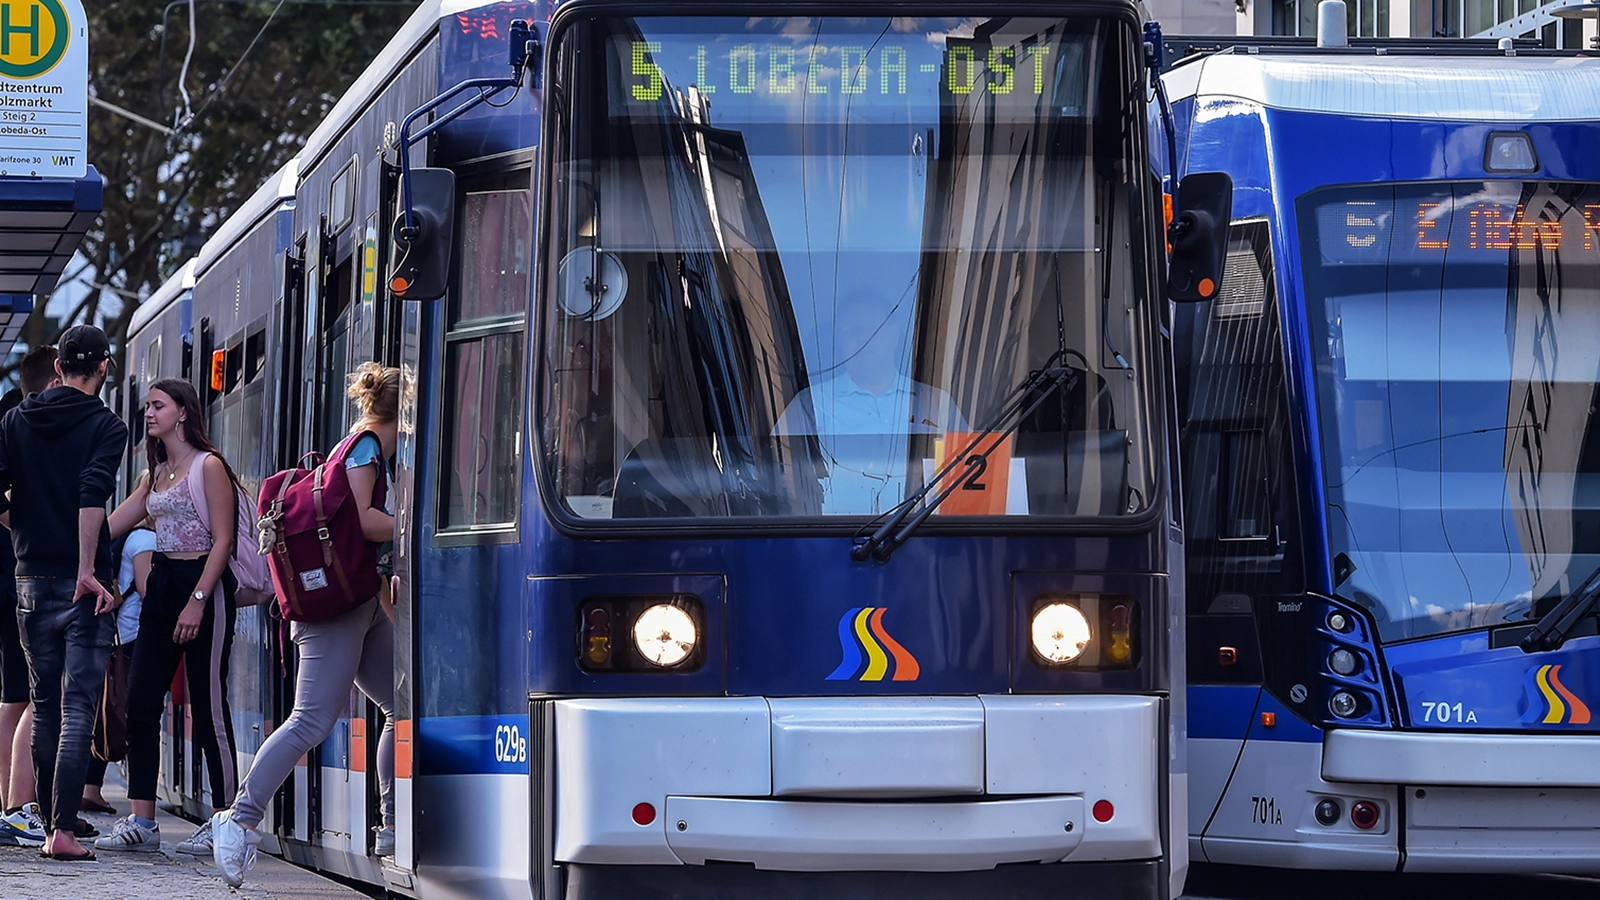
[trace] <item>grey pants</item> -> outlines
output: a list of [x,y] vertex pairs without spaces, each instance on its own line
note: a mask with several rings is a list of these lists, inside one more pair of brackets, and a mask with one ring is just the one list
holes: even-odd
[[259,750],[232,806],[236,822],[251,828],[261,824],[268,803],[302,757],[328,737],[347,706],[352,683],[384,711],[386,721],[377,749],[377,771],[381,788],[383,825],[393,827],[394,815],[394,628],[376,598],[331,621],[291,623],[291,634],[299,656],[294,709],[286,721],[269,736]]

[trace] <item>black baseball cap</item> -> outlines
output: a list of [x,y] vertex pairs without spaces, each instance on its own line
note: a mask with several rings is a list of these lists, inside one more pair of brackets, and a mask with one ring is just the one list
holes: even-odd
[[62,336],[58,345],[60,359],[64,361],[81,362],[97,362],[110,358],[111,354],[108,337],[102,329],[93,325],[81,324],[69,328]]

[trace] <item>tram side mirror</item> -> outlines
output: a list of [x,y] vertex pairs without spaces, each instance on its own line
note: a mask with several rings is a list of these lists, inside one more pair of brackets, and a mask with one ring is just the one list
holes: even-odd
[[395,296],[405,300],[428,301],[442,298],[447,291],[453,239],[455,187],[454,173],[447,168],[419,168],[409,170],[411,222],[408,226],[404,208],[398,213],[393,228],[393,250],[389,286]]
[[1170,255],[1168,277],[1168,297],[1175,302],[1197,302],[1210,300],[1219,295],[1226,255],[1228,225],[1231,218],[1232,179],[1228,174],[1218,172],[1190,173],[1179,183],[1175,217],[1169,228]]

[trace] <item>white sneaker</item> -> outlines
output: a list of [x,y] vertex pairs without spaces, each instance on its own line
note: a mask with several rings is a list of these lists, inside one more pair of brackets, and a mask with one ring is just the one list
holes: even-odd
[[118,820],[111,834],[98,838],[95,842],[96,849],[110,851],[159,852],[161,843],[159,827],[147,828],[136,821],[136,817],[131,814],[125,818]]
[[199,856],[213,856],[213,827],[211,821],[207,820],[187,838],[176,845],[176,852]]
[[0,817],[0,827],[6,828],[0,840],[10,845],[13,840],[22,845],[39,845],[44,843],[47,835],[39,815],[37,803],[29,803],[9,814]]
[[373,829],[376,833],[375,837],[374,854],[379,857],[392,857],[395,853],[395,833],[393,827],[385,826]]
[[215,814],[211,819],[213,859],[219,873],[226,883],[236,888],[242,885],[246,873],[254,866],[261,837],[256,830],[246,828],[233,820],[234,812],[230,809]]

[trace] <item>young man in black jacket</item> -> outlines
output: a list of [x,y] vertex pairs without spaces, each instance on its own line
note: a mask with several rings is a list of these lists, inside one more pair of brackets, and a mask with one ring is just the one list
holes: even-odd
[[[0,797],[4,798],[5,815],[0,820],[0,833],[0,846],[17,844],[38,845],[46,839],[42,823],[37,821],[38,809],[30,745],[33,719],[31,709],[28,666],[18,627],[15,561],[10,530],[0,525]],[[58,350],[50,344],[30,349],[19,365],[19,387],[0,397],[0,421],[29,395],[39,393],[60,384],[55,365]]]
[[94,859],[73,834],[89,761],[94,718],[115,628],[113,611],[121,598],[104,585],[114,583],[106,511],[129,431],[97,396],[107,377],[110,349],[105,333],[92,325],[69,328],[59,343],[57,369],[63,384],[28,398],[0,423],[0,512],[9,512],[17,566],[19,622],[29,664],[34,718],[32,749],[42,820],[50,831],[42,853],[51,858],[71,860]]

